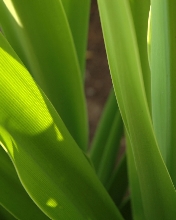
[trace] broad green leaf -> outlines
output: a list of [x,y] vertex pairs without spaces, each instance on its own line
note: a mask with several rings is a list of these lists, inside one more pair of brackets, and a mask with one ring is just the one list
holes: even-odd
[[16,52],[33,76],[36,81],[47,95],[56,109],[77,143],[82,149],[86,150],[88,139],[88,127],[86,110],[84,93],[81,73],[73,40],[70,28],[62,5],[61,0],[26,1],[22,0],[5,0],[0,2],[0,23],[8,40]]
[[83,75],[84,77],[85,73],[85,63],[87,42],[88,28],[89,21],[90,7],[90,0],[62,0],[62,3],[64,7],[65,13],[66,13],[69,24],[72,34],[77,53],[78,58],[80,66],[81,72]]
[[146,219],[154,220],[167,219],[176,219],[176,196],[174,187],[160,153],[154,133],[151,120],[145,92],[139,55],[133,21],[128,0],[113,0],[109,1],[103,0],[98,0],[100,15],[103,31],[107,53],[113,82],[119,106],[126,129],[130,139],[137,169]]
[[22,186],[12,163],[9,157],[0,145],[0,190],[1,188],[0,195],[0,205],[4,206],[0,209],[0,219],[3,219],[2,214],[5,216],[11,215],[3,208],[5,208],[12,214],[11,218],[12,218],[16,219],[12,216],[14,216],[18,219],[24,219],[28,220],[33,219],[48,219],[48,217],[44,215],[31,199]]
[[152,15],[151,22],[151,55],[152,89],[152,110],[153,122],[156,135],[161,151],[164,161],[165,161],[173,181],[176,186],[176,121],[176,102],[175,98],[176,94],[176,40],[176,18],[175,13],[176,9],[176,5],[175,1],[171,0],[164,1],[152,0],[151,3],[151,11]]
[[24,187],[32,199],[47,216],[52,219],[105,219],[110,219],[114,220],[119,219],[123,219],[110,197],[98,179],[90,164],[68,131],[63,122],[43,92],[37,86],[30,75],[24,67],[5,39],[0,35],[0,121],[0,140],[5,147],[16,169],[20,179]]

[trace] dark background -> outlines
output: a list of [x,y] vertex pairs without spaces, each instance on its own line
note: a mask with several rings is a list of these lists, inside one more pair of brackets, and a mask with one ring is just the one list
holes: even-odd
[[112,85],[108,65],[103,38],[97,4],[97,0],[92,0],[91,3],[90,22],[89,29],[88,42],[87,51],[86,74],[85,89],[87,101],[88,114],[89,118],[90,136],[90,142],[93,136],[99,119],[103,108],[108,96],[110,89]]

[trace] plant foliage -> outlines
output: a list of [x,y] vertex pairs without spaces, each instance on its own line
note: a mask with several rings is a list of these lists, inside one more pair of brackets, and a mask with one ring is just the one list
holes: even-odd
[[[144,0],[98,0],[98,6],[108,60],[113,86],[106,104],[90,149],[88,147],[88,121],[84,88],[85,59],[90,7],[90,0],[34,0],[1,0],[0,5],[0,81],[0,185],[1,189],[0,198],[0,219],[37,219],[54,219],[121,220],[125,219],[144,220],[165,220],[176,219],[176,200],[175,185],[176,181],[175,166],[175,135],[176,131],[175,114],[175,86],[176,28],[175,15],[176,3],[172,0]],[[119,153],[120,141],[125,132],[127,151],[116,165],[116,158]]]

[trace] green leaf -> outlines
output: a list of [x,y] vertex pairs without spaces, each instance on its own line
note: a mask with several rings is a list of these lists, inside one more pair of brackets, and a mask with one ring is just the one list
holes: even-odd
[[120,162],[114,172],[110,179],[109,183],[108,184],[108,191],[111,197],[115,203],[118,207],[121,205],[123,198],[127,190],[128,184],[127,166],[126,154],[125,154],[120,161]]
[[109,135],[110,129],[108,129],[112,126],[114,118],[118,108],[116,99],[113,88],[112,88],[109,94],[109,96],[105,106],[103,110],[103,112],[97,127],[95,135],[92,142],[89,154],[92,161],[94,165],[96,171],[98,171],[101,160],[102,157],[105,144],[107,141]]
[[126,134],[127,157],[128,172],[129,186],[131,200],[132,210],[132,215],[134,220],[139,220],[143,219],[143,220],[147,219],[145,217],[143,204],[141,195],[141,191],[139,181],[137,170],[135,163],[134,156],[132,150],[132,148],[128,137]]
[[146,94],[149,107],[151,108],[151,76],[148,59],[147,44],[147,39],[146,41],[147,36],[148,26],[148,20],[150,5],[150,0],[143,0],[145,1],[137,0],[129,0],[133,19],[136,36],[138,47],[139,52],[140,60],[142,71],[145,89]]
[[63,122],[41,89],[39,89],[12,49],[5,40],[1,34],[0,37],[0,107],[0,140],[5,147],[16,169],[20,179],[24,187],[32,199],[47,216],[52,219],[114,219],[123,219],[110,197],[98,179],[94,171],[82,152],[68,131]]
[[84,77],[85,71],[85,63],[87,42],[88,28],[89,21],[90,7],[90,0],[62,0],[62,3],[64,7],[65,13],[66,13],[69,24],[72,34],[77,53],[78,58],[80,66],[81,72],[83,75]]
[[1,190],[0,197],[0,205],[3,206],[0,210],[0,219],[3,219],[2,216],[10,216],[10,214],[3,208],[5,208],[12,214],[11,218],[16,219],[12,216],[14,216],[18,219],[37,219],[49,219],[44,214],[44,213],[39,210],[39,209],[31,199],[22,186],[12,163],[9,157],[2,147],[0,147],[0,177],[1,175],[0,186]]
[[116,160],[117,158],[117,154],[119,150],[120,144],[121,139],[123,134],[123,124],[121,116],[119,110],[117,110],[116,114],[115,114],[113,123],[112,124],[110,128],[109,126],[109,134],[108,134],[106,142],[104,146],[103,153],[97,174],[99,178],[105,187],[107,187],[109,180],[112,174],[115,167]]
[[82,149],[86,150],[88,141],[88,127],[86,110],[84,93],[81,73],[73,40],[70,28],[62,5],[61,0],[44,0],[28,1],[16,0],[8,1],[0,1],[0,22],[6,37],[16,52],[35,79],[51,101],[74,138],[78,144]]
[[176,68],[176,63],[175,59],[176,55],[176,43],[175,39],[176,35],[176,21],[175,14],[176,6],[175,1],[169,0],[171,1],[151,1],[151,11],[152,15],[151,22],[151,61],[152,83],[152,114],[154,127],[156,134],[157,140],[159,144],[164,161],[165,161],[175,186],[176,184],[176,138],[175,140],[176,132],[176,103],[175,99],[176,93],[176,80],[175,76]]
[[14,215],[12,215],[0,205],[0,219],[5,220],[16,220],[15,216],[14,218],[13,216]]
[[120,211],[123,217],[127,220],[134,220],[132,216],[131,201],[130,197],[127,197],[124,201],[120,207]]
[[110,68],[113,82],[119,106],[126,129],[130,139],[139,178],[145,215],[147,219],[155,220],[164,219],[176,219],[176,196],[174,187],[160,153],[153,130],[152,123],[146,97],[142,75],[142,72],[133,21],[128,0],[113,0],[109,1],[103,0],[98,0],[99,9],[105,42]]

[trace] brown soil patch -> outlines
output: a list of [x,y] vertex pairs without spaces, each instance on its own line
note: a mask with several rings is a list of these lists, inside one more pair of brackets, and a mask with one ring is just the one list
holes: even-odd
[[87,101],[88,114],[89,118],[90,136],[90,141],[91,141],[95,132],[96,128],[98,122],[109,93],[109,91],[112,85],[108,65],[103,38],[97,4],[96,0],[92,0],[91,8],[90,21],[88,41],[87,57],[86,74],[86,85],[85,89]]

